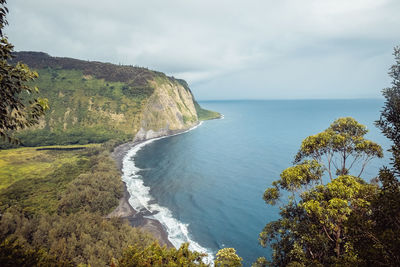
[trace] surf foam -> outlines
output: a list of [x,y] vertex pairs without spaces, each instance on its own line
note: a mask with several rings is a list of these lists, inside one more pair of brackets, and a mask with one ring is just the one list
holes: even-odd
[[173,244],[175,248],[179,248],[184,242],[189,242],[189,250],[205,253],[208,255],[205,259],[205,263],[213,263],[213,253],[196,242],[191,238],[188,229],[188,224],[185,224],[174,218],[170,210],[156,203],[151,202],[153,199],[150,193],[150,187],[145,186],[141,176],[138,174],[140,170],[135,164],[135,160],[134,158],[137,152],[147,145],[157,140],[184,133],[193,130],[201,125],[202,121],[199,124],[186,131],[172,135],[155,138],[143,142],[131,148],[123,159],[122,176],[122,180],[126,183],[127,189],[130,194],[129,204],[138,212],[144,209],[150,211],[151,213],[156,212],[156,214],[149,216],[144,216],[148,218],[153,218],[159,221],[165,228],[167,232],[169,241]]

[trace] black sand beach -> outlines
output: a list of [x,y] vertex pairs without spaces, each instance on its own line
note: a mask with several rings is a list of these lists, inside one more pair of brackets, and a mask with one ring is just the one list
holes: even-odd
[[[138,227],[144,230],[149,232],[159,241],[160,245],[167,245],[167,247],[173,247],[172,243],[168,240],[168,236],[166,231],[163,226],[159,221],[153,219],[145,218],[144,216],[152,215],[142,211],[137,211],[132,208],[129,203],[130,194],[127,190],[125,183],[124,184],[124,194],[119,203],[118,207],[106,217],[118,217],[122,218],[127,219],[132,227]],[[116,147],[111,155],[116,162],[118,168],[122,176],[122,171],[123,159],[124,157],[130,149],[142,142],[129,142]]]

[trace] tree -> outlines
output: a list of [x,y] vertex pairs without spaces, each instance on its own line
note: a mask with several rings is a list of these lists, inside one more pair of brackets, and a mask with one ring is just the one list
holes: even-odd
[[27,83],[38,77],[37,73],[30,70],[25,64],[19,63],[13,65],[8,62],[12,59],[13,45],[8,42],[7,38],[3,33],[3,29],[8,23],[5,17],[9,10],[5,6],[7,0],[0,0],[0,87],[0,136],[9,142],[17,143],[19,141],[12,137],[11,131],[13,131],[34,125],[49,107],[47,99],[43,98],[35,98],[31,95],[39,93],[38,87],[30,87]]
[[400,107],[400,46],[394,47],[395,64],[390,68],[389,75],[392,79],[392,87],[383,89],[383,95],[386,101],[385,102],[384,107],[381,113],[380,119],[376,121],[376,125],[382,132],[385,136],[393,142],[391,149],[393,155],[392,162],[394,168],[392,169],[398,176],[400,173]]
[[214,265],[217,267],[238,267],[242,266],[242,258],[240,257],[236,254],[236,250],[233,248],[224,248],[220,250],[216,253],[217,258],[215,260]]
[[379,120],[376,123],[377,127],[381,129],[382,133],[393,142],[390,151],[392,153],[391,164],[391,168],[383,167],[380,171],[378,179],[380,183],[380,191],[372,205],[374,223],[373,228],[363,233],[366,237],[363,243],[368,243],[370,249],[363,256],[369,259],[372,265],[400,266],[400,184],[399,180],[400,170],[400,46],[394,47],[395,64],[390,67],[389,76],[393,79],[391,87],[383,89],[383,95],[386,100]]
[[[303,141],[294,161],[295,165],[284,170],[280,175],[280,179],[272,183],[273,187],[267,189],[263,197],[267,204],[275,205],[282,195],[282,191],[290,192],[286,204],[282,206],[280,212],[281,218],[266,225],[260,235],[259,241],[262,246],[271,246],[273,250],[272,263],[260,258],[253,266],[326,266],[338,264],[345,265],[360,265],[364,262],[356,253],[354,247],[357,242],[357,231],[353,231],[355,225],[361,221],[363,229],[370,229],[371,225],[372,202],[378,191],[378,186],[367,183],[357,176],[352,176],[348,174],[356,163],[360,163],[361,174],[367,163],[373,158],[383,156],[382,149],[379,145],[363,138],[367,131],[365,127],[352,118],[340,118],[332,123],[330,127],[321,133],[308,137]],[[327,172],[330,178],[328,183],[324,184],[323,174]],[[333,177],[332,169],[336,170],[337,178]]]
[[354,166],[355,163],[362,162],[360,173],[356,176],[360,177],[365,167],[372,158],[377,157],[382,158],[383,156],[382,148],[374,142],[364,139],[364,136],[368,131],[364,125],[360,124],[354,119],[350,117],[340,118],[332,123],[329,128],[322,132],[308,137],[302,142],[301,147],[295,158],[295,163],[298,163],[305,158],[311,158],[317,161],[324,166],[324,169],[327,170],[331,179],[333,178],[332,167],[336,170],[336,175],[344,175],[349,174],[350,169]]
[[139,247],[135,246],[130,246],[124,251],[123,255],[119,260],[118,266],[122,267],[141,266],[145,267],[150,266],[209,266],[202,262],[202,258],[206,256],[205,254],[190,251],[188,247],[189,245],[188,243],[182,244],[179,249],[162,247],[156,242],[143,249]]

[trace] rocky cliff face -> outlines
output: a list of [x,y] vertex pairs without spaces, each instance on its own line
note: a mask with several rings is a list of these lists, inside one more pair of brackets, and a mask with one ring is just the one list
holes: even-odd
[[176,80],[169,78],[157,78],[150,82],[154,88],[154,92],[149,98],[142,111],[139,130],[135,136],[135,141],[149,139],[170,134],[190,128],[198,123],[198,118],[193,95],[189,90]]

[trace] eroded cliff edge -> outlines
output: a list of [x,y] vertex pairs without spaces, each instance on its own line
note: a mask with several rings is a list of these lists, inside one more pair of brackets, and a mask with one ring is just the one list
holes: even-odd
[[139,130],[135,137],[135,141],[138,141],[167,135],[190,128],[196,125],[199,121],[195,105],[195,100],[190,90],[186,88],[177,80],[166,77],[158,77],[149,83],[154,87],[154,91],[148,100],[142,111]]

